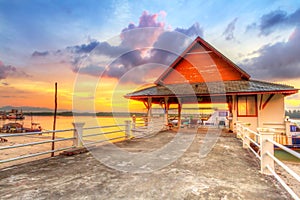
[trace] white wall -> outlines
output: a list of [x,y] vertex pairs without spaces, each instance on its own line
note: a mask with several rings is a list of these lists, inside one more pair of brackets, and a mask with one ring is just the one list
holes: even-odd
[[[277,94],[272,97],[272,98],[268,103],[264,109],[260,111],[260,119],[261,123],[270,122],[277,123],[284,123],[285,112],[284,107],[284,96],[281,94]],[[264,95],[263,100],[264,103],[268,96],[266,95]],[[263,124],[259,124],[261,125]]]
[[266,94],[262,95],[257,95],[257,109],[258,113],[257,117],[237,117],[237,107],[236,96],[233,97],[234,101],[233,110],[233,118],[234,122],[239,121],[251,124],[250,129],[254,131],[259,127],[263,127],[263,124],[266,123],[272,122],[273,123],[284,123],[285,112],[284,107],[284,96],[281,94],[275,94],[272,98],[266,105],[264,109],[260,108],[261,96],[262,98],[263,96],[261,108],[262,107],[270,95],[269,94]]

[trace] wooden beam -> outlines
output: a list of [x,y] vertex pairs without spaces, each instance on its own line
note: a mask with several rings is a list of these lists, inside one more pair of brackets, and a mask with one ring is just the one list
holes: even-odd
[[232,113],[232,109],[233,103],[232,96],[227,96],[227,103],[229,112]]
[[147,116],[148,118],[148,122],[152,121],[151,117],[152,113],[152,98],[150,97],[148,97],[148,104],[147,102],[148,106]]
[[148,102],[144,101],[143,102],[144,106],[145,104],[146,109],[150,109],[149,108]]
[[181,116],[182,104],[182,100],[178,98],[178,123],[177,124],[180,129],[181,126]]
[[263,95],[262,93],[261,96],[259,108],[261,111],[262,107]]
[[165,111],[164,109],[165,115],[165,123],[168,127],[168,123],[169,113],[168,115],[169,109],[169,103],[168,102],[169,98],[168,97],[164,97],[164,99],[165,109],[164,107]]
[[262,107],[262,109],[264,109],[270,100],[273,98],[274,94],[270,94],[270,96],[268,98],[264,103]]

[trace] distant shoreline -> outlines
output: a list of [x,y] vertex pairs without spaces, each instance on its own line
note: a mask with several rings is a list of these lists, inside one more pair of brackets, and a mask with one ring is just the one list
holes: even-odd
[[[145,113],[136,113],[118,112],[113,112],[115,113],[109,112],[104,112],[90,113],[86,112],[84,113],[80,113],[68,111],[66,112],[61,112],[57,113],[57,116],[106,116],[110,117],[115,116],[129,116],[136,115],[134,116],[140,117],[145,116]],[[24,112],[23,114],[26,116],[54,116],[54,113],[52,112]]]

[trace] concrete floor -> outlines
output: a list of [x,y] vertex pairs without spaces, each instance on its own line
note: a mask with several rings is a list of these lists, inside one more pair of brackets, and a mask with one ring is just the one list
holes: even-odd
[[[182,146],[181,141],[188,142],[192,134],[189,130],[185,129],[180,131],[186,133],[180,141],[174,140],[179,134],[174,131],[163,132],[149,138],[137,139],[117,144],[117,146],[127,152],[142,153],[140,159],[133,156],[131,161],[118,160],[117,155],[122,158],[121,154],[110,155],[107,148],[95,149],[88,153],[79,154],[74,156],[59,156],[14,166],[0,170],[0,189],[1,199],[225,199],[290,199],[290,197],[275,180],[271,177],[260,174],[258,162],[248,150],[243,149],[240,141],[224,132],[217,138],[217,142],[204,146],[207,129],[199,129],[191,145],[186,151],[182,151],[183,155],[176,159],[173,153],[179,152]],[[174,162],[161,168],[164,161],[173,156]],[[168,144],[173,144],[164,151],[151,155],[155,151],[162,148]],[[199,150],[208,153],[206,157],[199,157]],[[217,128],[209,134],[217,133]],[[161,163],[158,157],[163,158]],[[208,145],[212,150],[208,151]]]

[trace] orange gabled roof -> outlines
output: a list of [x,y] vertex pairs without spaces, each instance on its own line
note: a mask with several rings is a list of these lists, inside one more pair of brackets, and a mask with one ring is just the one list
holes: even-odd
[[[186,49],[168,68],[155,82],[155,84],[170,84],[170,81],[177,79],[174,83],[178,84],[183,81],[188,82],[186,81],[193,82],[202,82],[221,81],[219,80],[214,80],[214,75],[210,75],[206,73],[199,73],[199,69],[196,69],[197,67],[195,63],[190,62],[186,59],[189,54],[196,54],[194,55],[190,55],[191,60],[196,63],[202,60],[204,55],[195,55],[198,53],[191,53],[193,48],[197,48],[197,44],[198,44],[205,49],[208,49],[212,54],[212,56],[207,54],[205,59],[209,58],[211,60],[216,59],[220,63],[215,65],[219,71],[219,66],[216,65],[222,64],[227,66],[223,67],[226,70],[218,73],[221,74],[223,80],[250,80],[250,75],[240,68],[229,59],[200,37],[198,36]],[[184,75],[173,75],[178,73],[182,73]],[[176,67],[179,71],[174,73]],[[203,67],[202,65],[197,68]],[[225,78],[222,76],[226,76]]]

